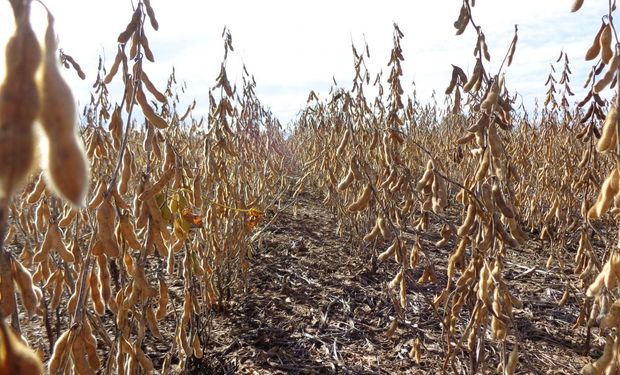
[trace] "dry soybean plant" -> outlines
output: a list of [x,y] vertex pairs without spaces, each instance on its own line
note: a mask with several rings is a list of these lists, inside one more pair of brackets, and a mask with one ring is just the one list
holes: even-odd
[[[470,3],[465,1],[455,26],[460,34],[469,23],[477,30],[475,69],[469,79],[461,68],[455,66],[446,94],[455,94],[454,99],[442,122],[438,124],[432,111],[421,111],[410,97],[404,105],[401,82],[403,57],[399,42],[405,34],[394,24],[394,46],[390,54],[387,105],[383,106],[383,89],[378,75],[374,85],[379,87],[379,98],[369,104],[363,94],[364,78],[370,74],[362,71],[364,58],[353,47],[356,73],[352,92],[336,91],[328,105],[316,104],[308,108],[301,118],[294,150],[311,150],[304,166],[308,176],[318,177],[317,185],[328,192],[324,202],[331,202],[343,228],[352,228],[371,249],[379,249],[376,261],[383,263],[393,259],[398,265],[398,271],[388,283],[388,292],[394,302],[394,315],[387,327],[387,335],[391,336],[406,319],[412,284],[437,283],[436,265],[428,253],[430,247],[453,247],[448,260],[447,283],[433,301],[426,300],[434,314],[440,315],[445,334],[445,368],[451,365],[453,357],[465,344],[470,354],[473,373],[482,361],[487,331],[510,352],[501,358],[501,367],[511,374],[516,365],[517,345],[507,340],[512,324],[512,308],[522,306],[502,278],[507,247],[518,247],[528,236],[521,230],[514,195],[519,176],[501,134],[510,130],[512,109],[501,72],[491,77],[486,72],[482,61],[490,59],[484,33],[472,20]],[[456,194],[455,201],[462,205],[463,219],[459,225],[446,211],[450,205],[450,194]],[[432,222],[438,223],[438,241],[425,244],[421,235],[433,229]],[[510,65],[516,47],[517,29],[508,49],[505,65]],[[419,336],[412,348],[412,357],[420,359]],[[471,124],[462,136],[458,121],[464,118]],[[461,109],[464,92],[470,113],[466,116]],[[442,138],[453,140],[452,144],[431,141]],[[456,164],[459,169],[452,177],[447,174]],[[421,277],[413,279],[416,268],[421,269]],[[462,146],[473,145],[465,154]],[[316,142],[327,138],[326,144]]]
[[[83,110],[79,128],[73,96],[60,71],[61,65],[73,69],[83,80],[86,76],[77,62],[58,47],[53,16],[48,11],[47,30],[40,41],[30,25],[30,9],[41,2],[11,0],[16,30],[6,46],[6,73],[0,93],[0,374],[31,373],[47,373],[166,373],[199,367],[210,339],[210,318],[223,313],[247,286],[255,245],[285,203],[297,208],[296,198],[303,192],[322,192],[323,204],[338,220],[337,234],[352,241],[360,255],[369,261],[369,272],[389,274],[383,289],[391,309],[379,322],[387,337],[396,338],[405,330],[413,336],[408,356],[418,365],[428,356],[425,332],[409,323],[421,311],[432,315],[442,331],[437,343],[443,372],[456,371],[465,362],[469,373],[493,371],[509,374],[530,369],[514,312],[524,307],[506,274],[514,253],[533,243],[541,244],[549,271],[559,276],[562,291],[558,306],[574,301],[580,309],[574,327],[585,327],[588,341],[595,326],[606,341],[602,357],[582,368],[585,375],[618,372],[620,315],[617,285],[620,274],[620,256],[605,228],[616,226],[620,207],[618,96],[604,101],[604,90],[619,89],[620,47],[612,16],[616,6],[612,2],[585,58],[594,62],[586,84],[589,93],[572,107],[568,55],[560,52],[561,75],[552,66],[540,119],[515,110],[516,97],[508,88],[509,68],[517,51],[518,27],[494,67],[482,25],[475,23],[475,0],[463,0],[454,26],[457,35],[475,32],[473,70],[469,74],[453,64],[443,109],[437,103],[424,105],[401,84],[405,60],[401,43],[406,34],[395,23],[387,74],[373,77],[367,68],[371,48],[352,46],[354,77],[350,91],[334,85],[325,101],[312,90],[288,140],[279,122],[255,95],[256,81],[244,66],[239,87],[229,80],[228,59],[234,50],[231,30],[223,28],[223,60],[208,96],[208,116],[194,118],[195,102],[181,109],[175,70],[163,86],[148,77],[157,56],[148,43],[160,26],[149,0],[135,1],[126,28],[118,33],[114,60],[100,60],[90,101]],[[107,87],[114,81],[123,87],[121,98],[114,98]],[[155,342],[167,346],[166,354],[149,353]],[[378,93],[373,99],[365,95],[371,88]],[[584,1],[576,1],[572,11],[578,11]]]
[[[0,213],[3,244],[0,260],[0,318],[11,317],[12,327],[1,326],[0,373],[43,373],[42,359],[49,374],[62,374],[71,368],[76,373],[137,373],[170,372],[173,365],[181,368],[204,355],[202,347],[209,339],[208,321],[211,314],[223,310],[246,278],[252,253],[251,242],[265,211],[275,206],[290,187],[288,153],[280,124],[256,97],[254,78],[244,69],[242,92],[231,86],[226,74],[226,58],[233,50],[231,33],[224,30],[225,57],[211,94],[208,124],[191,116],[196,102],[179,114],[176,77],[174,71],[163,91],[146,74],[155,57],[146,34],[159,28],[155,13],[148,0],[137,1],[125,30],[120,31],[116,55],[108,70],[104,61],[100,61],[91,102],[84,108],[84,123],[77,132],[76,110],[71,91],[60,75],[59,62],[74,68],[80,77],[85,75],[70,55],[58,51],[51,13],[42,49],[29,23],[31,1],[13,0],[16,31],[6,48],[7,71],[0,98]],[[171,351],[156,364],[145,349],[145,340],[171,341]],[[38,351],[33,352],[18,335],[22,325],[35,326],[43,335],[28,343]],[[124,87],[122,98],[116,103],[106,87],[117,78]],[[38,142],[46,145],[39,156],[34,151]],[[175,328],[173,333],[162,331],[162,323]],[[173,280],[181,280],[182,288],[170,287]],[[8,249],[22,247],[18,257]],[[40,161],[42,174],[35,166]]]
[[[75,103],[70,89],[60,74],[57,58],[57,49],[53,15],[48,12],[47,27],[42,50],[30,23],[31,2],[11,1],[16,28],[6,47],[6,76],[0,89],[0,144],[2,167],[0,174],[0,284],[2,331],[2,373],[43,373],[40,357],[34,354],[17,335],[20,331],[19,317],[17,308],[16,287],[19,291],[23,307],[30,314],[34,314],[43,297],[42,290],[34,284],[30,272],[2,246],[8,224],[9,202],[35,167],[38,158],[41,162],[47,184],[55,194],[76,207],[82,206],[88,189],[89,175],[85,157],[76,134]],[[12,329],[5,325],[4,318],[10,316],[12,320]],[[41,143],[41,155],[35,155],[36,143]],[[38,80],[34,77],[40,69],[42,77]]]
[[[604,119],[601,132],[597,130],[596,152],[603,155],[610,154],[614,156],[615,162],[605,169],[607,176],[602,183],[596,199],[591,205],[584,201],[583,216],[587,222],[602,218],[608,210],[617,222],[617,203],[620,161],[620,124],[617,113],[620,96],[620,86],[617,81],[620,58],[620,45],[613,18],[616,3],[610,1],[608,14],[603,17],[600,28],[585,55],[586,60],[596,61],[589,75],[585,86],[591,88],[580,104],[591,103],[584,117]],[[602,356],[582,369],[582,374],[613,374],[617,372],[620,365],[619,347],[617,334],[620,324],[617,306],[620,302],[617,296],[618,262],[620,244],[607,246],[603,259],[598,260],[589,243],[587,235],[582,235],[583,239],[580,243],[579,251],[588,259],[589,264],[583,272],[589,271],[593,276],[587,279],[586,302],[591,308],[587,325],[598,325],[605,338],[605,344]],[[609,86],[617,91],[604,117],[599,94]],[[576,1],[571,11],[578,11],[583,4],[583,1]],[[594,133],[593,121],[590,121],[590,128]],[[590,154],[595,153],[590,146]]]
[[[455,64],[446,94],[453,97],[438,123],[434,112],[416,104],[415,97],[404,101],[401,83],[403,54],[399,44],[404,33],[394,24],[394,45],[389,61],[388,94],[385,100],[380,74],[373,83],[379,93],[374,101],[365,99],[364,87],[370,85],[370,74],[365,68],[368,46],[361,55],[353,46],[355,76],[352,91],[333,87],[330,100],[321,103],[312,91],[291,143],[295,153],[306,156],[303,167],[305,183],[325,191],[325,200],[340,221],[339,231],[359,240],[361,248],[373,251],[372,268],[393,258],[399,267],[385,289],[394,303],[393,316],[386,327],[389,337],[405,322],[414,284],[438,283],[437,266],[429,255],[429,248],[447,247],[452,249],[447,260],[447,279],[430,304],[430,313],[440,315],[444,334],[444,370],[454,369],[456,356],[466,354],[472,374],[487,366],[489,339],[498,345],[497,371],[513,374],[518,366],[520,333],[514,329],[513,310],[523,306],[502,276],[509,263],[509,249],[517,249],[530,241],[541,241],[548,252],[547,268],[556,267],[565,288],[558,305],[564,305],[572,294],[581,300],[580,313],[574,327],[586,326],[588,331],[602,320],[609,323],[614,306],[607,291],[594,299],[604,285],[612,292],[614,255],[606,255],[603,264],[592,247],[592,236],[608,243],[598,227],[589,223],[613,207],[619,173],[614,169],[606,180],[600,169],[610,168],[613,164],[595,153],[616,153],[616,110],[614,104],[605,116],[607,104],[598,93],[614,82],[617,66],[612,44],[612,5],[586,58],[592,60],[601,55],[588,80],[591,92],[573,109],[566,98],[571,95],[569,57],[562,52],[557,62],[564,61],[561,77],[562,97],[556,101],[556,78],[550,74],[542,119],[535,122],[514,112],[515,97],[508,93],[505,70],[511,66],[518,44],[518,27],[495,73],[489,71],[491,57],[484,32],[474,19],[474,1],[464,0],[454,26],[459,36],[470,26],[476,34],[474,70],[469,76]],[[566,264],[566,247],[574,241],[573,232],[579,233],[575,264]],[[566,268],[578,275],[581,285],[575,287],[565,275]],[[419,336],[410,354],[419,361]],[[425,232],[437,230],[437,241],[430,242]],[[602,181],[602,191],[594,205],[591,201]],[[412,277],[418,267],[423,274],[416,280]],[[615,348],[605,350],[607,361]],[[617,345],[613,334],[607,342]],[[589,103],[585,114],[579,110]],[[462,218],[454,218],[457,208]]]

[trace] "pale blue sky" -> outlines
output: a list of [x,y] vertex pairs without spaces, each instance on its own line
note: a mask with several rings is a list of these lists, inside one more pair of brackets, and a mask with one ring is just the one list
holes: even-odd
[[[154,83],[162,89],[174,65],[178,81],[186,81],[189,86],[182,100],[187,104],[195,97],[198,103],[196,115],[204,113],[208,102],[207,93],[218,73],[223,55],[222,29],[225,25],[231,30],[235,52],[229,57],[228,76],[241,85],[241,62],[245,63],[249,71],[256,79],[258,97],[286,124],[304,106],[309,90],[314,90],[325,99],[334,76],[340,86],[349,90],[354,73],[351,40],[361,51],[365,36],[372,56],[367,63],[373,78],[380,69],[387,73],[394,20],[405,34],[402,44],[404,63],[403,87],[406,93],[412,93],[411,81],[415,81],[419,100],[427,100],[434,88],[440,103],[450,78],[451,64],[460,65],[468,74],[473,66],[474,31],[470,26],[462,36],[455,36],[452,23],[457,19],[461,1],[303,1],[247,1],[151,0],[160,25],[159,32],[147,27],[147,35],[157,63],[145,63],[144,68]],[[535,97],[543,98],[549,66],[564,49],[571,61],[571,86],[576,95],[572,101],[579,101],[585,93],[582,84],[591,65],[583,57],[600,25],[600,18],[606,11],[607,1],[587,1],[579,13],[570,13],[571,0],[478,0],[473,11],[475,21],[484,29],[492,60],[487,66],[495,72],[513,36],[514,23],[519,24],[519,42],[512,66],[506,70],[508,87],[521,92],[530,108]],[[79,81],[72,72],[65,71],[65,75],[74,88],[76,98],[82,103],[88,101],[90,88],[95,78],[98,56],[103,53],[108,68],[114,57],[117,36],[131,18],[131,2],[127,0],[47,0],[47,4],[56,17],[60,46],[80,63],[88,76],[85,82]],[[0,36],[3,43],[11,33],[12,24],[8,2],[0,3]],[[34,3],[35,21],[43,23],[42,13]],[[110,88],[113,93],[120,87],[116,78]]]

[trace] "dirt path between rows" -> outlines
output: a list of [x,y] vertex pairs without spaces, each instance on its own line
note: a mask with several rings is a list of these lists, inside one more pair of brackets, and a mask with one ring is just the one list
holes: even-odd
[[[299,209],[295,217],[290,209],[283,212],[266,233],[253,258],[246,293],[234,298],[235,302],[227,312],[214,318],[212,324],[212,339],[205,351],[205,358],[190,371],[195,373],[240,374],[433,374],[441,372],[445,348],[440,320],[427,303],[445,286],[445,262],[452,247],[433,249],[434,238],[422,238],[422,245],[427,246],[437,265],[438,284],[410,285],[408,296],[410,306],[405,319],[392,337],[387,338],[386,331],[395,314],[387,284],[396,272],[393,264],[381,264],[376,272],[371,272],[371,249],[354,247],[346,239],[336,236],[337,223],[334,216],[325,210],[316,196],[302,195],[299,199]],[[514,292],[524,303],[523,309],[515,311],[515,330],[519,338],[520,355],[517,374],[578,374],[583,365],[601,354],[601,338],[593,334],[589,355],[582,355],[586,334],[585,328],[572,329],[579,310],[576,298],[571,297],[563,307],[558,306],[565,284],[554,269],[546,270],[541,244],[531,243],[525,249],[511,250],[507,260],[514,266],[503,274]],[[478,369],[479,373],[496,373],[501,347],[488,338],[486,352],[488,367]],[[448,373],[470,373],[470,354],[463,350],[448,367]],[[422,341],[422,360],[419,365],[408,355],[416,337]],[[414,275],[416,280],[422,271],[415,270]],[[517,339],[510,335],[511,344]]]

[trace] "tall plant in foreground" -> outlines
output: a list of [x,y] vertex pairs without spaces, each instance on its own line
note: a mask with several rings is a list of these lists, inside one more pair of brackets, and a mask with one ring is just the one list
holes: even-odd
[[[0,307],[1,332],[0,369],[1,374],[18,373],[43,373],[41,362],[11,330],[15,329],[19,333],[19,313],[16,301],[16,286],[20,293],[23,305],[29,315],[34,313],[42,297],[40,289],[33,285],[32,277],[26,268],[2,245],[8,226],[9,205],[14,194],[35,167],[36,160],[34,151],[36,143],[40,142],[44,151],[40,157],[48,185],[56,194],[76,207],[83,206],[89,184],[89,176],[84,153],[76,133],[76,109],[71,90],[59,73],[56,37],[54,30],[54,18],[48,10],[47,28],[42,52],[30,23],[31,1],[10,0],[17,28],[6,46],[6,74],[0,90]],[[71,342],[76,345],[84,338],[79,325],[71,333]],[[6,316],[12,316],[12,328],[7,327],[3,321]],[[41,80],[35,81],[35,75],[38,69],[42,69]],[[40,122],[41,132],[35,132],[35,120]]]

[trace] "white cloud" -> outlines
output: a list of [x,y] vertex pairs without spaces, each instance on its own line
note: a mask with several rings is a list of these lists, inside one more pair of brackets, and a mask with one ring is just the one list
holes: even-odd
[[[444,101],[442,94],[449,80],[452,63],[470,71],[474,63],[473,50],[476,36],[470,25],[463,36],[455,36],[452,24],[458,15],[460,1],[336,1],[318,0],[306,2],[276,0],[246,1],[237,0],[212,2],[151,0],[161,28],[156,32],[148,28],[147,32],[156,60],[155,64],[145,64],[144,68],[156,85],[163,88],[172,69],[176,67],[177,79],[189,83],[184,102],[189,103],[195,96],[203,112],[208,102],[206,94],[218,74],[223,54],[222,28],[226,25],[231,30],[235,52],[229,57],[228,70],[229,78],[241,85],[241,63],[245,63],[249,71],[257,79],[257,95],[285,124],[304,105],[309,91],[313,89],[323,97],[327,95],[333,75],[342,87],[349,88],[353,77],[352,40],[361,53],[364,38],[369,43],[371,58],[367,62],[372,78],[382,69],[387,77],[387,63],[392,45],[392,22],[396,21],[405,35],[402,44],[405,59],[403,85],[405,92],[412,92],[411,82],[415,80],[419,99],[429,98],[433,88],[438,94],[438,102]],[[507,1],[479,1],[473,11],[474,19],[485,32],[492,58],[489,68],[496,70],[513,36],[513,24],[519,24],[519,41],[513,65],[506,70],[509,87],[518,90],[532,103],[534,95],[542,97],[545,91],[543,84],[551,63],[563,48],[571,59],[573,87],[576,94],[590,66],[583,61],[583,55],[600,24],[600,18],[606,11],[606,2],[587,2],[578,14],[568,12],[572,1]],[[108,68],[114,56],[117,36],[132,16],[131,2],[124,0],[47,0],[47,4],[55,16],[61,47],[80,62],[88,76],[86,83],[79,81],[72,72],[65,72],[81,102],[87,101],[100,54],[104,54]],[[12,32],[8,2],[0,2],[0,42],[4,43]],[[42,8],[34,2],[36,29],[41,30],[45,27]]]

